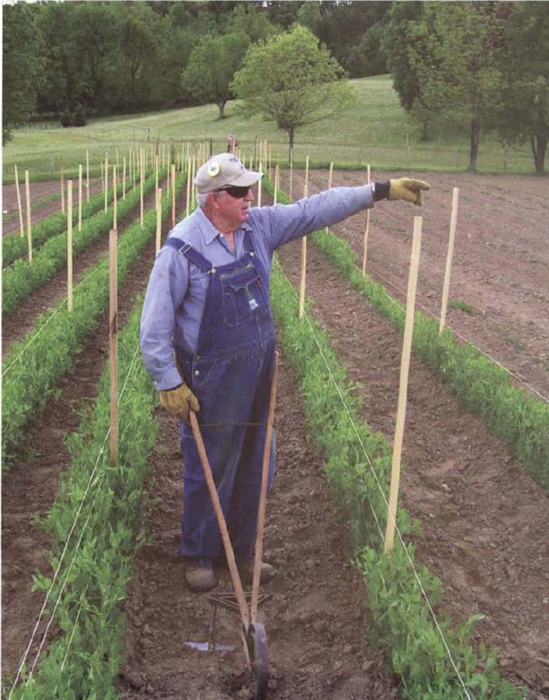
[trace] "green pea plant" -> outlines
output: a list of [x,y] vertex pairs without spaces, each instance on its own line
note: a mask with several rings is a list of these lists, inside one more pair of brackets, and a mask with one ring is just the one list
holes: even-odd
[[[511,449],[519,465],[529,471],[544,488],[549,489],[549,405],[513,385],[509,373],[482,354],[471,343],[459,344],[448,326],[439,334],[438,321],[415,311],[413,336],[413,352],[429,367],[438,373],[447,389],[454,394],[465,410],[481,415],[488,428]],[[387,317],[399,332],[404,333],[405,310],[401,303],[391,297],[383,286],[372,279],[369,275],[363,276],[356,255],[348,245],[328,230],[321,230],[308,237],[321,250],[353,288],[365,295],[375,308]],[[274,191],[272,183],[264,176],[263,185],[271,195]],[[289,199],[283,192],[277,191],[278,202],[289,203]]]
[[[2,272],[2,311],[5,318],[33,292],[54,276],[67,263],[67,244],[68,234],[66,231],[47,240],[39,249],[33,259],[32,264],[20,258]],[[106,211],[101,211],[88,218],[81,231],[73,231],[73,256],[77,255],[108,232],[112,228],[113,216],[112,203]],[[140,198],[140,188],[134,188],[126,199],[119,202],[117,206],[117,213],[120,218],[125,217],[138,206]],[[150,175],[144,184],[144,191],[150,191],[155,184],[155,175]]]
[[[33,253],[48,240],[66,229],[67,223],[67,213],[57,212],[33,225],[32,230]],[[26,236],[21,236],[19,231],[15,231],[3,237],[2,268],[11,265],[14,261],[27,255],[28,249],[28,244]],[[100,192],[82,205],[82,222],[100,210],[104,205],[105,198],[104,193]],[[78,211],[76,207],[73,211],[73,225],[78,226]],[[113,193],[110,188],[107,197],[107,202],[112,202]],[[122,185],[116,189],[119,197],[122,192]],[[60,195],[56,194],[54,198],[59,199]]]
[[154,410],[157,400],[153,385],[142,362],[137,342],[142,302],[142,296],[137,302],[127,324],[119,333],[117,362],[119,383],[118,404],[119,439],[117,461],[111,464],[107,439],[110,427],[110,376],[108,363],[100,380],[97,401],[93,411],[85,416],[78,431],[67,438],[72,465],[61,477],[58,497],[42,522],[52,541],[49,562],[53,573],[48,576],[35,574],[34,588],[48,593],[45,620],[53,615],[59,630],[55,639],[42,654],[33,673],[34,660],[26,660],[13,693],[13,699],[54,700],[75,700],[80,698],[111,699],[118,697],[114,683],[124,657],[124,639],[125,621],[123,609],[127,584],[132,576],[132,562],[143,540],[141,497],[149,468],[147,461],[155,441],[157,431]]
[[[109,253],[89,272],[85,279],[74,291],[72,312],[68,311],[65,300],[39,318],[34,329],[20,342],[13,343],[4,359],[2,418],[2,467],[7,470],[13,463],[13,454],[28,421],[35,418],[45,406],[61,379],[72,366],[87,337],[93,330],[108,301],[109,289]],[[153,206],[145,215],[143,229],[138,220],[121,236],[118,245],[118,284],[122,284],[136,259],[156,230],[156,212]],[[162,205],[162,215],[165,219],[169,214],[170,204],[165,198]],[[182,173],[176,181],[177,192],[181,189],[186,179],[186,173]]]
[[325,457],[327,475],[349,514],[351,534],[355,547],[355,563],[362,574],[367,592],[366,604],[373,614],[368,634],[384,651],[392,669],[400,676],[403,696],[417,700],[446,700],[466,697],[464,687],[471,698],[486,698],[492,700],[516,700],[525,696],[523,690],[502,679],[495,667],[495,656],[482,646],[476,652],[470,642],[472,629],[479,616],[475,616],[455,629],[449,617],[438,618],[430,613],[443,598],[441,582],[416,560],[413,545],[405,541],[417,526],[401,506],[396,513],[400,536],[389,554],[383,551],[392,450],[380,434],[373,433],[359,417],[361,401],[346,377],[346,372],[320,325],[306,315],[299,320],[297,295],[275,258],[271,280],[272,306],[284,351],[295,369],[304,401],[310,433]]

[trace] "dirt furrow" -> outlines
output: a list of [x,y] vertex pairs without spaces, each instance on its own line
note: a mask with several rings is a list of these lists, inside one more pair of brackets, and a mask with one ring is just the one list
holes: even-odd
[[[517,208],[511,195],[504,202],[494,198],[493,192],[502,180],[496,178],[418,173],[417,177],[431,181],[432,189],[425,197],[425,206],[419,209],[400,202],[379,202],[371,213],[367,263],[368,272],[387,287],[390,294],[401,300],[405,298],[414,216],[423,216],[422,246],[416,304],[426,312],[439,317],[448,241],[452,186],[460,187],[460,202],[454,251],[447,322],[452,328],[509,369],[521,380],[549,399],[549,317],[547,313],[549,298],[549,240],[546,223],[545,204],[541,198],[521,196],[532,207],[531,222],[519,224],[522,209]],[[333,231],[350,245],[362,265],[366,214],[360,213],[333,227]],[[334,172],[333,185],[348,186],[366,181],[364,172]],[[312,172],[309,190],[310,195],[328,186],[326,173]],[[517,187],[530,188],[536,195],[542,183],[527,177],[514,177]],[[293,178],[294,197],[303,190],[303,173],[295,172]],[[375,172],[374,179],[388,179],[392,174]],[[288,173],[283,172],[282,188],[288,190]]]
[[[324,475],[323,462],[308,440],[302,404],[290,365],[281,357],[275,424],[277,439],[277,472],[268,502],[264,556],[277,567],[277,578],[261,590],[273,595],[261,608],[261,617],[268,633],[271,676],[269,698],[300,700],[347,700],[354,697],[382,700],[399,697],[396,680],[387,673],[383,659],[367,640],[368,612],[363,608],[364,592],[359,576],[350,561],[347,518],[335,503]],[[235,645],[234,652],[205,653],[185,648],[185,641],[207,641],[210,610],[207,594],[194,594],[184,587],[184,568],[177,554],[182,488],[182,468],[177,427],[173,419],[159,410],[160,435],[150,461],[155,471],[154,484],[146,510],[148,542],[138,555],[126,607],[127,620],[127,662],[120,679],[120,700],[136,700],[143,697],[176,700],[218,700],[253,697],[243,670],[242,648],[238,632],[238,616],[222,610],[218,614],[216,642]],[[220,591],[232,590],[227,571],[221,571]]]
[[[38,317],[66,297],[67,291],[67,269],[65,265],[57,275],[33,293],[8,316],[3,321],[2,327],[3,355],[7,352],[11,343],[18,340],[22,340],[29,331],[33,328]],[[98,240],[77,255],[73,261],[73,281],[74,287],[83,279],[92,267],[98,263],[108,250],[109,246],[108,232]],[[124,231],[140,218],[140,204],[126,217],[116,222],[120,237],[124,236]],[[154,205],[154,189],[144,197],[144,211]]]
[[[50,576],[46,553],[49,548],[49,538],[35,521],[35,516],[45,514],[57,495],[58,474],[71,466],[63,435],[78,430],[82,411],[95,402],[98,380],[108,359],[109,345],[109,305],[98,320],[95,332],[90,335],[70,374],[66,375],[60,383],[56,397],[49,402],[43,411],[29,427],[18,457],[14,461],[19,465],[3,475],[2,494],[2,569],[3,585],[2,608],[3,625],[2,646],[3,674],[13,674],[29,641],[44,598],[44,593],[31,591],[31,576],[37,569]],[[153,237],[133,266],[132,273],[119,290],[119,327],[123,326],[138,294],[144,293],[155,254],[155,241]],[[178,211],[183,211],[185,188],[182,188]],[[165,224],[163,231],[164,237],[172,225]],[[36,639],[41,640],[43,625]],[[35,641],[33,653],[39,645]]]
[[[60,193],[60,183],[53,181],[30,183],[31,213],[31,227],[45,218],[61,211],[61,198],[43,204],[39,204],[41,200]],[[16,184],[4,186],[2,196],[2,210],[5,215],[11,215],[10,219],[2,222],[2,233],[4,237],[14,231],[20,231],[19,208],[17,198]],[[23,172],[23,180],[19,182],[24,230],[26,235],[27,220],[25,182]],[[99,192],[102,186],[101,179],[90,183],[90,197]],[[78,208],[78,180],[73,181],[73,207]],[[83,203],[86,203],[85,182],[83,188]],[[67,195],[65,191],[65,207],[67,204]]]
[[[485,616],[476,629],[475,639],[500,650],[500,670],[512,681],[527,682],[535,699],[547,690],[547,650],[549,646],[549,545],[546,538],[549,527],[549,496],[528,474],[518,468],[504,446],[488,432],[480,419],[461,410],[456,400],[445,391],[440,381],[419,362],[412,360],[403,459],[405,467],[401,484],[401,498],[404,506],[422,523],[422,534],[413,537],[421,561],[441,578],[446,593],[443,607],[459,622],[478,612]],[[308,246],[307,295],[312,301],[312,314],[328,331],[335,348],[353,380],[362,382],[365,420],[392,444],[397,402],[402,340],[387,320],[375,312],[364,297],[350,288],[313,244]],[[283,247],[279,257],[287,274],[298,289],[300,270],[300,242]]]

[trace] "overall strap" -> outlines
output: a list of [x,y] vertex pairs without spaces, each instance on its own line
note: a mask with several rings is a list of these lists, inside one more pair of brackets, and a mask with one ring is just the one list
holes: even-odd
[[248,229],[245,230],[245,231],[243,243],[245,252],[251,252],[255,253],[255,248],[253,244],[253,239]]
[[174,237],[170,237],[166,241],[164,245],[170,246],[185,256],[187,259],[205,272],[210,272],[213,268],[212,263],[206,258],[192,247],[192,245],[180,239]]

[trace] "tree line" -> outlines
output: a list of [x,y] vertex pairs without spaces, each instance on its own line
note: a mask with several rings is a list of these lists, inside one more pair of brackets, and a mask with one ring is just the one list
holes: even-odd
[[4,5],[3,143],[9,138],[11,129],[27,121],[33,115],[55,115],[66,126],[84,125],[88,116],[214,103],[222,119],[227,100],[240,98],[247,113],[263,113],[288,133],[291,147],[296,128],[343,109],[354,98],[347,79],[390,72],[402,105],[419,127],[421,138],[429,139],[437,129],[466,130],[470,140],[470,170],[475,170],[482,133],[495,132],[506,146],[529,143],[536,172],[543,173],[549,134],[549,2],[456,2],[408,1],[388,2],[271,2],[163,2],[49,2]]

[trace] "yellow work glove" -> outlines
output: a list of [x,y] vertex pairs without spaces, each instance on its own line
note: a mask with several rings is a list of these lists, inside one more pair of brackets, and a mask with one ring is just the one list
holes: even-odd
[[419,206],[422,206],[422,190],[426,191],[430,189],[430,185],[424,181],[408,178],[400,178],[402,179],[389,180],[390,186],[388,200],[404,200]]
[[160,401],[163,407],[181,420],[188,421],[190,407],[193,411],[198,412],[200,408],[198,400],[189,387],[184,383],[173,389],[169,390],[161,390],[159,393]]

